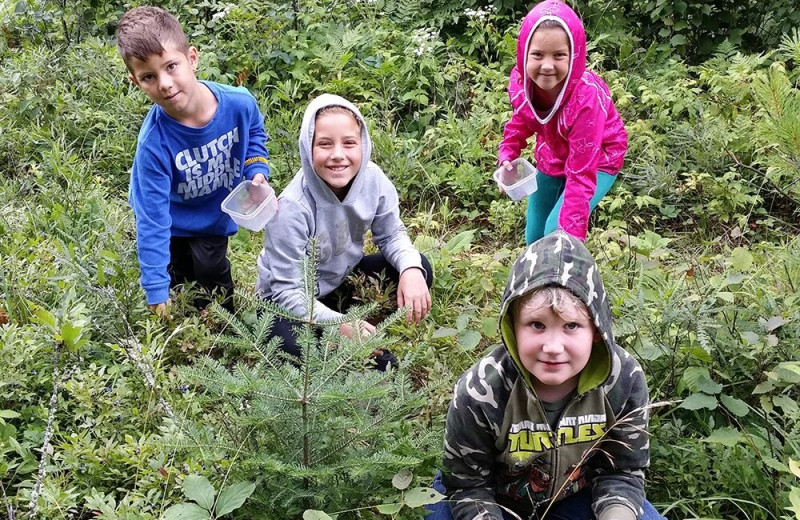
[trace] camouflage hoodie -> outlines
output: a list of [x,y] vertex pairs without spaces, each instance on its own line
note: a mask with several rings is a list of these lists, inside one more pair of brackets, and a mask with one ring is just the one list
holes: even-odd
[[[591,484],[594,514],[600,520],[641,517],[644,495],[642,470],[649,465],[648,417],[645,408],[649,400],[644,374],[638,362],[615,343],[612,332],[611,313],[599,272],[591,255],[579,240],[562,231],[556,231],[531,245],[515,262],[502,300],[499,329],[504,343],[460,376],[455,386],[446,426],[443,482],[450,498],[455,520],[503,518],[502,509],[506,508],[523,518],[536,518],[550,498],[561,499]],[[586,305],[603,340],[595,343],[587,365],[581,373],[576,392],[561,412],[555,431],[551,428],[543,406],[532,387],[530,374],[519,361],[514,331],[513,300],[550,284],[568,288]],[[584,453],[594,446],[593,453],[580,463]]]

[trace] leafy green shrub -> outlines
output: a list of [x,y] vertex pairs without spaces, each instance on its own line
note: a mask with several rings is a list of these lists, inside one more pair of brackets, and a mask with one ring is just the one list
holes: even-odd
[[[747,512],[748,518],[777,518],[784,507],[790,476],[788,461],[798,455],[798,388],[800,368],[795,361],[800,329],[788,316],[797,317],[798,241],[778,248],[768,243],[735,248],[724,254],[698,252],[687,258],[677,252],[672,240],[649,232],[636,236],[618,236],[610,231],[602,234],[606,242],[599,243],[608,256],[608,263],[602,267],[615,313],[616,334],[621,343],[642,360],[653,398],[677,401],[681,404],[669,412],[656,414],[651,423],[653,470],[649,496],[691,515],[727,517]],[[676,489],[686,490],[688,496],[717,497],[711,500],[687,500]],[[630,242],[630,253],[617,247],[620,239]]]

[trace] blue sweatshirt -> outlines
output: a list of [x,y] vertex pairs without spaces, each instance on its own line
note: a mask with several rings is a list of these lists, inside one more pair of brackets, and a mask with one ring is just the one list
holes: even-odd
[[136,218],[137,244],[142,284],[149,305],[167,302],[170,282],[168,273],[170,237],[229,236],[237,232],[237,226],[220,208],[222,201],[244,178],[251,179],[260,172],[268,177],[266,141],[263,119],[255,99],[244,87],[232,87],[210,82],[203,82],[218,99],[217,111],[209,123],[201,128],[188,127],[172,119],[159,105],[154,105],[147,115],[140,130],[131,174],[129,200]]

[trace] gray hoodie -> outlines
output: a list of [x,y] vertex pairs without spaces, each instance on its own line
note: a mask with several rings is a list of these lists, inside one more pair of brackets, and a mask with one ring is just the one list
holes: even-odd
[[[649,398],[643,371],[636,360],[616,344],[612,332],[611,313],[597,265],[584,245],[577,239],[559,230],[532,244],[515,262],[502,301],[499,327],[503,343],[462,375],[456,383],[446,423],[443,482],[452,501],[452,512],[456,520],[503,518],[503,507],[524,518],[534,518],[537,510],[549,501],[561,499],[591,485],[594,515],[600,520],[633,519],[641,516],[644,496],[643,471],[649,464],[648,416],[646,407]],[[527,294],[550,285],[565,287],[575,294],[587,307],[602,340],[594,344],[589,361],[581,373],[575,395],[564,404],[555,428],[550,425],[545,406],[534,391],[530,374],[519,360],[514,328],[513,301]]]
[[[400,273],[411,267],[422,268],[420,255],[411,242],[399,214],[399,200],[396,188],[380,168],[370,161],[372,143],[363,117],[355,105],[337,95],[323,94],[313,100],[305,110],[299,138],[301,168],[278,198],[278,214],[266,225],[264,248],[258,258],[259,275],[256,288],[259,295],[288,309],[298,316],[308,317],[308,306],[303,289],[301,259],[310,255],[310,239],[316,236],[318,243],[318,256],[316,298],[324,297],[337,288],[364,256],[363,249],[365,232],[371,229],[374,242],[389,262]],[[361,122],[362,158],[361,165],[344,200],[340,201],[329,187],[315,172],[312,165],[312,149],[316,115],[319,110],[331,105],[342,106],[354,112]],[[343,315],[315,300],[313,318],[317,321],[335,320]]]

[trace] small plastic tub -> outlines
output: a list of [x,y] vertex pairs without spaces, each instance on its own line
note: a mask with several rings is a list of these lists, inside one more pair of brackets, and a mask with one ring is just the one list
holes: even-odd
[[537,190],[536,173],[536,168],[523,158],[520,157],[511,161],[513,167],[512,170],[508,170],[503,166],[497,169],[493,175],[495,181],[511,199],[517,201],[529,195]]
[[273,188],[267,184],[255,185],[250,180],[245,180],[238,185],[224,200],[221,205],[222,211],[230,215],[236,224],[247,229],[254,231],[261,231],[270,219],[276,214],[278,206],[276,197]]

